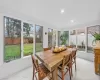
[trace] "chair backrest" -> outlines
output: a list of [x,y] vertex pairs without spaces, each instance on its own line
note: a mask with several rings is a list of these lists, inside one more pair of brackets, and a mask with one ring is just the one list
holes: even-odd
[[52,48],[44,48],[44,51],[50,50]]
[[77,49],[73,50],[72,49],[72,54],[71,52],[72,58],[76,57],[76,55]]
[[71,46],[66,46],[69,48],[73,48],[73,46],[69,45]]
[[64,55],[62,65],[62,69],[64,69],[64,66],[69,64],[69,63],[71,59],[71,55],[69,54],[65,56]]
[[33,55],[31,55],[33,67],[37,72],[39,69],[38,60],[36,59],[35,58]]

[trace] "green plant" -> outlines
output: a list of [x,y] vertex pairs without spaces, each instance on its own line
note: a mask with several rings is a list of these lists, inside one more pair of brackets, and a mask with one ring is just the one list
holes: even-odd
[[92,45],[94,45],[94,42],[95,44],[97,40],[100,40],[100,34],[95,32],[94,34],[92,33],[91,33],[94,38],[96,38],[92,41]]
[[64,31],[62,35],[61,33],[60,39],[61,41],[61,45],[66,45],[66,41],[68,40],[68,32],[66,31]]
[[100,34],[96,33],[92,36],[94,36],[95,40],[100,40]]

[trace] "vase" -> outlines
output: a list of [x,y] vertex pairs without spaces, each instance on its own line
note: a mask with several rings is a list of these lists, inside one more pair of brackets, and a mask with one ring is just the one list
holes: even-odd
[[100,40],[96,40],[95,45],[95,47],[100,47]]

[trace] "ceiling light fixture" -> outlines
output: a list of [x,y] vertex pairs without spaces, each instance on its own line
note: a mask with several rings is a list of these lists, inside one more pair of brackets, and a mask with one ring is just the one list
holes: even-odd
[[71,20],[72,24],[74,21],[75,20]]
[[61,9],[61,14],[62,14],[66,11],[64,9]]

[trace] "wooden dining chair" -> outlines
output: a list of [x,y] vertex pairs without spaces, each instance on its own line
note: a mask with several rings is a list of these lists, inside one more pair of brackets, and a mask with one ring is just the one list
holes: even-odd
[[[71,65],[75,64],[75,72],[76,70],[76,57],[77,49],[73,49],[75,50],[72,50],[71,55]],[[71,69],[71,73],[73,76],[72,71],[72,66]]]
[[[42,64],[38,64],[38,60],[36,59],[35,58],[32,54],[31,56],[33,65],[33,76],[32,80],[34,80],[34,76],[36,79],[37,80],[42,80],[47,77],[51,78],[50,79],[47,80],[49,80],[53,79],[53,75],[52,73],[52,77],[50,76],[51,72],[41,63]],[[38,77],[37,75],[38,73]]]
[[52,48],[44,48],[44,51],[50,50]]
[[[61,73],[61,77],[58,73],[58,76],[63,80],[64,80],[64,78],[67,72],[69,72],[70,80],[71,80],[71,73],[70,69],[71,71],[71,66],[70,61],[71,63],[70,59],[71,61],[71,55],[70,54],[65,56],[64,57],[62,63],[58,68],[58,69]],[[66,69],[66,71],[63,70]]]

